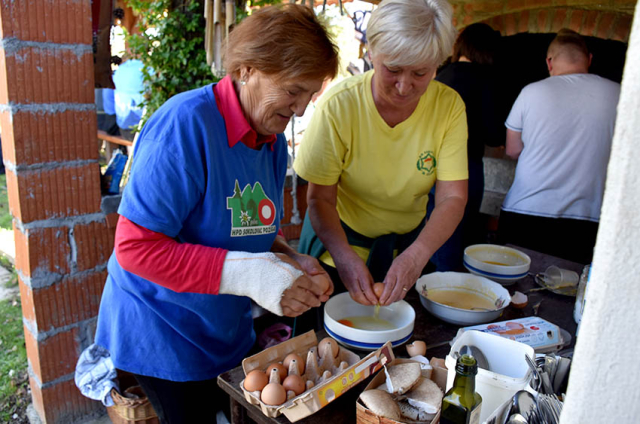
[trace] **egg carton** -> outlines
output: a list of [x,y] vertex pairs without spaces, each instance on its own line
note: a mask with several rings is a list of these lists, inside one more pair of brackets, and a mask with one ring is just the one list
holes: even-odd
[[273,406],[266,404],[260,400],[260,391],[250,392],[244,388],[244,378],[240,383],[240,387],[248,403],[254,405],[260,409],[264,415],[272,418],[284,414],[292,423],[313,414],[337,398],[345,392],[377,371],[385,364],[394,359],[391,343],[387,343],[379,349],[361,359],[357,354],[339,345],[339,354],[334,358],[330,355],[320,355],[318,351],[318,340],[314,331],[310,331],[304,334],[267,349],[255,355],[244,359],[242,365],[245,376],[254,369],[265,370],[269,365],[277,362],[281,363],[287,355],[294,353],[306,359],[305,372],[301,376],[307,384],[307,389],[299,395],[291,396],[282,404]]

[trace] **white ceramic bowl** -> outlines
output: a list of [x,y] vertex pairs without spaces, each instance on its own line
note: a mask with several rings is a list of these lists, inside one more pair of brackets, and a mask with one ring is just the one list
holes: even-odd
[[415,319],[415,310],[405,301],[401,301],[380,308],[379,317],[393,324],[396,328],[392,330],[383,330],[377,331],[357,329],[341,324],[337,320],[355,316],[373,316],[375,307],[362,305],[354,301],[349,294],[345,292],[334,296],[325,304],[324,313],[324,327],[329,335],[345,346],[365,350],[376,350],[383,346],[387,341],[391,341],[393,347],[400,346],[412,337]]
[[480,244],[467,247],[464,252],[463,264],[471,273],[491,279],[505,285],[509,285],[526,276],[531,264],[531,260],[529,256],[524,253],[510,247],[487,244]]
[[[425,309],[435,316],[446,322],[465,326],[490,322],[499,317],[510,302],[510,293],[501,285],[486,278],[466,273],[448,272],[435,272],[421,277],[416,284],[416,289],[420,295],[420,300]],[[437,290],[453,290],[470,293],[483,297],[492,302],[496,306],[495,310],[488,311],[482,310],[472,310],[453,307],[436,302],[427,297],[428,290]]]

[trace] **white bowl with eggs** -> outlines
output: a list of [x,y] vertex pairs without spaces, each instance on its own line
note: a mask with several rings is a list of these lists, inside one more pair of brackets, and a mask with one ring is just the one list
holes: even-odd
[[463,261],[463,265],[473,274],[488,278],[504,285],[510,285],[526,276],[530,268],[531,260],[529,256],[519,250],[504,246],[488,244],[479,244],[467,247],[464,251]]
[[[404,300],[396,302],[388,306],[380,306],[378,315],[379,321],[374,318],[375,306],[370,306],[359,304],[352,299],[348,292],[333,296],[325,305],[324,312],[324,327],[328,334],[344,346],[362,350],[376,350],[383,346],[387,341],[391,341],[393,348],[402,345],[412,337],[415,319],[415,310]],[[356,323],[354,327],[339,322],[346,319]]]
[[467,273],[449,272],[436,272],[419,277],[415,287],[420,296],[420,300],[425,309],[435,316],[446,322],[464,326],[490,322],[498,318],[510,302],[510,294],[502,285],[483,277]]

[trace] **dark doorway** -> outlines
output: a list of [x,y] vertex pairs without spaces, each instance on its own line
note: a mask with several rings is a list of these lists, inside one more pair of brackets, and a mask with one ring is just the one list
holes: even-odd
[[[505,108],[507,115],[522,88],[528,84],[549,77],[545,62],[547,49],[556,34],[540,34],[522,33],[511,36],[502,37],[502,49],[496,61],[496,70],[502,83]],[[605,40],[593,37],[585,37],[586,44],[593,56],[590,72],[619,83],[621,82],[627,47],[627,43],[611,40]]]

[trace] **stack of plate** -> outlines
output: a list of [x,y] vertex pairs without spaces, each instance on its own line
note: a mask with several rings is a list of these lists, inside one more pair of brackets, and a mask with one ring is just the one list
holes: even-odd
[[480,244],[467,247],[464,252],[464,266],[473,274],[485,277],[505,285],[509,285],[526,276],[530,268],[531,260],[528,255],[515,249],[504,246],[487,244]]

